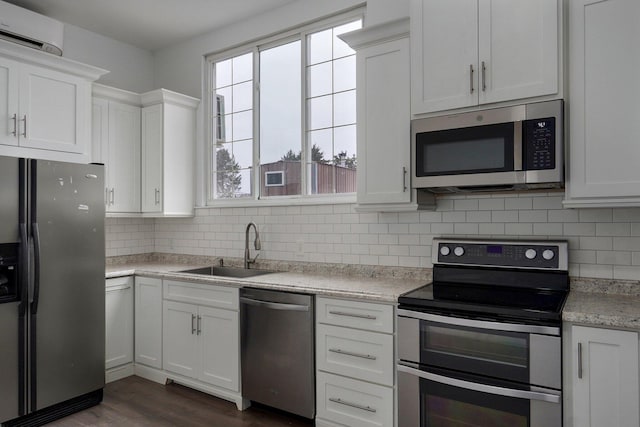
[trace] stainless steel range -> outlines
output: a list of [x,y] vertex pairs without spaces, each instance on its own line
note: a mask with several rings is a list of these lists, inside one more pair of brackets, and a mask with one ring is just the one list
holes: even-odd
[[556,241],[490,241],[433,239],[433,283],[399,297],[398,322],[398,414],[400,427],[474,426],[479,427],[557,427],[562,425],[561,342],[561,313],[569,288],[567,243]]

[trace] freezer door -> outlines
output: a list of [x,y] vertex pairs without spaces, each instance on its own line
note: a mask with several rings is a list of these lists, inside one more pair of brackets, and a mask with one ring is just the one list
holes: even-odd
[[32,189],[31,217],[35,256],[34,269],[34,289],[31,306],[31,410],[37,410],[104,387],[105,349],[105,295],[104,291],[105,253],[103,188],[103,167],[96,165],[81,165],[37,160],[31,163]]

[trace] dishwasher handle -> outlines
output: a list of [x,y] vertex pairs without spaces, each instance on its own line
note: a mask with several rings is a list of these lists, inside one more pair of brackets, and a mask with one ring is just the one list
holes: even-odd
[[259,300],[251,298],[244,297],[240,297],[240,302],[246,304],[275,310],[292,311],[309,311],[310,307],[307,305],[293,304],[285,303],[281,303]]

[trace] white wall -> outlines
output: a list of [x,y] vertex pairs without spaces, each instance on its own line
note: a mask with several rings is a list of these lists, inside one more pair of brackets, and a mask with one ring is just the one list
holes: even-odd
[[110,72],[101,78],[98,82],[106,85],[136,92],[145,92],[156,88],[154,84],[154,62],[152,53],[128,44],[120,42],[69,24],[65,24],[64,51],[64,57],[109,70]]

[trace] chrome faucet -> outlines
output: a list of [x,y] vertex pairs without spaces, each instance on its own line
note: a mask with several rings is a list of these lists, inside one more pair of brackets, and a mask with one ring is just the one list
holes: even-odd
[[249,232],[252,225],[255,231],[255,235],[254,248],[257,250],[261,250],[261,244],[258,230],[256,225],[254,222],[250,222],[246,227],[245,236],[245,241],[244,264],[244,268],[249,269],[251,264],[255,263],[257,258],[259,255],[258,253],[252,260],[250,256],[249,241]]

